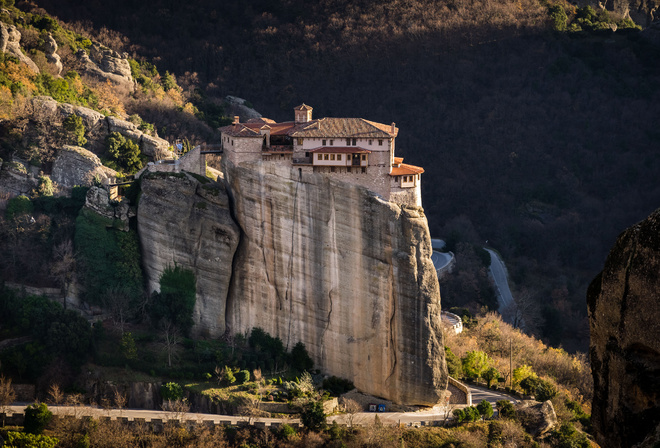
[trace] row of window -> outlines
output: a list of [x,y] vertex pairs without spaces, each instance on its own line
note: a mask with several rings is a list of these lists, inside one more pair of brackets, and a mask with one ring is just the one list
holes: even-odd
[[396,179],[394,179],[398,182],[401,177],[402,179],[402,181],[405,182],[413,182],[415,177],[414,175],[409,175],[411,176],[396,176]]
[[[333,160],[342,161],[342,154],[319,154],[321,153],[317,154],[317,160],[328,160],[335,161]],[[366,161],[366,154],[362,154],[361,157],[361,161]],[[349,157],[347,155],[347,161]]]
[[[365,174],[367,173],[367,169],[366,167],[362,167],[361,166],[360,171],[357,171],[358,167],[355,167],[355,171],[353,171],[351,166],[343,167],[337,167],[331,166],[329,171],[333,173],[338,172],[342,173],[340,172],[352,173],[352,172]],[[318,167],[313,168],[316,170],[317,168]],[[325,167],[326,170],[328,167]]]
[[[346,146],[356,146],[357,144],[357,139],[355,138],[347,138],[346,141]],[[334,139],[322,139],[322,146],[333,146],[334,144]],[[303,143],[303,139],[299,137],[298,141],[298,145],[302,145]],[[384,140],[380,139],[378,141],[378,145],[382,147],[383,141]],[[372,139],[368,140],[368,145],[372,145],[373,141]]]

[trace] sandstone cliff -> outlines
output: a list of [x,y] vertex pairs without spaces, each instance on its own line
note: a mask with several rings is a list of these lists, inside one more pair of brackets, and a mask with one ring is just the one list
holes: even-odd
[[660,424],[660,209],[642,222],[626,230],[617,240],[608,257],[603,270],[593,281],[588,292],[588,301],[591,335],[591,358],[594,381],[594,397],[592,409],[592,420],[597,440],[604,447],[628,447],[640,442]]
[[361,391],[406,404],[435,404],[443,397],[447,383],[441,325],[439,285],[431,260],[431,245],[426,219],[421,209],[402,209],[393,203],[382,201],[365,189],[317,174],[300,175],[296,169],[259,163],[251,166],[225,166],[225,173],[234,201],[234,214],[244,232],[235,259],[227,312],[227,327],[232,333],[245,332],[256,325],[281,338],[288,350],[299,341],[304,342],[316,365],[325,372],[352,380]]
[[319,368],[326,373],[349,379],[363,392],[405,404],[435,404],[446,395],[447,377],[442,336],[439,285],[431,259],[431,244],[426,219],[421,208],[403,208],[380,199],[365,189],[317,174],[300,175],[297,170],[283,166],[258,163],[253,165],[224,167],[227,189],[216,183],[202,184],[187,174],[148,173],[143,176],[138,221],[145,270],[151,291],[158,288],[158,278],[166,266],[175,262],[194,271],[197,278],[196,333],[216,337],[226,333],[245,333],[257,326],[282,339],[288,350],[301,340]]
[[141,180],[142,193],[138,208],[138,229],[142,247],[143,263],[147,277],[149,291],[159,290],[159,277],[167,266],[176,263],[195,272],[197,283],[197,299],[194,311],[195,326],[194,331],[197,335],[219,336],[225,332],[225,305],[232,269],[232,261],[240,236],[240,231],[230,215],[228,197],[223,185],[215,183],[201,183],[191,176],[184,174],[158,173],[146,173]]

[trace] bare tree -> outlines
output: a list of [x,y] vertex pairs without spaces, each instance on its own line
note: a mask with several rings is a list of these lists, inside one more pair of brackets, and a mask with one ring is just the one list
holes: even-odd
[[64,394],[61,389],[59,385],[55,383],[51,385],[48,391],[48,395],[50,399],[51,402],[56,405],[60,405],[64,400]]
[[347,416],[347,422],[349,427],[353,427],[356,415],[357,414],[363,411],[362,406],[356,401],[352,399],[344,399],[344,405]]
[[181,341],[181,335],[179,330],[177,326],[167,318],[161,323],[161,327],[163,336],[163,343],[167,354],[168,360],[168,367],[172,367],[172,361],[176,353],[178,346]]
[[102,301],[104,307],[110,311],[114,327],[119,330],[123,337],[125,324],[132,312],[132,303],[129,291],[120,286],[116,286],[109,289],[103,294]]
[[53,261],[50,272],[52,278],[56,280],[61,289],[63,297],[63,305],[66,310],[67,298],[70,286],[75,277],[75,268],[76,262],[73,244],[70,238],[56,245],[53,250]]
[[125,408],[128,401],[127,395],[119,391],[119,389],[115,387],[114,392],[114,399],[115,407],[119,409],[120,413],[120,417],[122,414],[123,408]]
[[[10,378],[6,378],[4,375],[0,377],[0,410],[2,411],[3,415],[7,413],[11,404],[15,399],[16,395],[11,385],[12,380]],[[3,418],[3,428],[5,425],[4,416]]]

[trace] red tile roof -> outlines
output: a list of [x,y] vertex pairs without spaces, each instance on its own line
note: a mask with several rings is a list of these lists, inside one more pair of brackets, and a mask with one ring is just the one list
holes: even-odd
[[395,127],[395,132],[391,134],[391,126],[373,122],[359,118],[323,118],[304,124],[303,128],[294,130],[290,135],[294,137],[336,138],[388,138],[395,137],[399,131]]
[[408,175],[421,174],[425,171],[423,168],[415,166],[402,163],[399,167],[393,167],[390,176]]
[[401,164],[402,163],[404,158],[402,157],[394,157],[394,164],[397,165]]
[[326,146],[307,151],[313,153],[345,153],[368,154],[372,152],[372,151],[363,148],[357,147],[342,147]]

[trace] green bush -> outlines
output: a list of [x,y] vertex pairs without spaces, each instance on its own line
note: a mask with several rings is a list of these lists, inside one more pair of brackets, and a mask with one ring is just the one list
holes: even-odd
[[487,387],[490,388],[493,382],[498,380],[501,376],[499,372],[496,368],[492,367],[489,367],[482,375],[483,379],[487,381]]
[[564,9],[559,5],[554,5],[549,8],[549,14],[551,18],[552,22],[552,28],[556,31],[562,32],[567,30],[568,18]]
[[168,266],[161,275],[160,280],[160,293],[154,293],[152,296],[152,302],[150,311],[153,322],[157,323],[164,319],[173,323],[187,336],[194,323],[192,316],[196,299],[196,281],[195,276],[192,270],[184,269],[175,263],[174,267]]
[[493,409],[491,403],[485,400],[483,400],[477,405],[477,409],[479,413],[483,418],[485,420],[490,419],[493,415]]
[[523,391],[526,395],[530,395],[534,393],[539,385],[540,385],[541,381],[538,377],[530,375],[524,379],[520,382],[520,386]]
[[161,396],[164,401],[173,401],[178,400],[183,398],[183,389],[181,385],[177,383],[173,382],[169,382],[161,386],[160,390]]
[[290,359],[291,357],[291,365],[296,369],[300,371],[309,371],[313,369],[314,364],[305,347],[304,343],[298,342],[294,347],[291,352]]
[[353,383],[349,380],[341,378],[334,376],[332,376],[323,380],[323,389],[329,392],[334,396],[338,396],[347,392],[351,390],[355,387]]
[[6,438],[4,445],[5,448],[53,448],[58,444],[59,440],[56,438],[47,436],[21,432],[9,431]]
[[19,195],[9,200],[5,213],[5,217],[8,219],[12,219],[15,217],[23,215],[32,213],[34,209],[34,205],[28,197],[24,195]]
[[84,137],[85,129],[82,118],[80,116],[72,114],[66,118],[63,122],[63,128],[65,132],[65,136],[68,143],[74,145],[78,146],[82,146],[86,144],[88,140]]
[[278,437],[282,439],[287,440],[291,437],[297,434],[296,430],[291,426],[285,423],[279,429]]
[[274,359],[283,357],[286,354],[282,340],[278,337],[273,337],[271,336],[261,328],[255,327],[251,331],[248,341],[249,346],[258,352],[269,354]]
[[504,419],[516,419],[516,414],[515,409],[512,403],[508,400],[500,400],[496,402],[496,407],[498,411],[499,418]]
[[449,375],[455,378],[459,378],[463,376],[463,370],[461,360],[453,353],[449,347],[445,346],[445,358],[448,371]]
[[547,381],[543,380],[537,385],[535,392],[535,397],[537,401],[543,402],[551,399],[555,397],[558,393],[556,387],[551,383]]
[[591,445],[586,435],[578,431],[571,423],[566,422],[561,425],[559,429],[552,432],[549,438],[552,447],[557,448],[589,448]]
[[482,377],[483,373],[493,365],[493,361],[485,352],[476,350],[467,352],[466,356],[462,360],[463,371],[468,378],[477,378]]
[[238,384],[244,384],[250,381],[250,372],[247,370],[240,370],[240,371],[236,373],[235,377]]
[[146,158],[141,152],[137,143],[117,132],[113,132],[106,137],[106,143],[107,153],[110,159],[110,166],[118,171],[128,174],[133,174],[140,170],[146,163]]
[[304,406],[302,411],[300,415],[301,421],[305,427],[312,431],[319,431],[325,429],[326,424],[325,415],[322,404],[319,402],[311,402]]
[[26,407],[24,411],[24,431],[28,433],[37,435],[42,433],[53,417],[53,415],[45,403],[35,403]]

